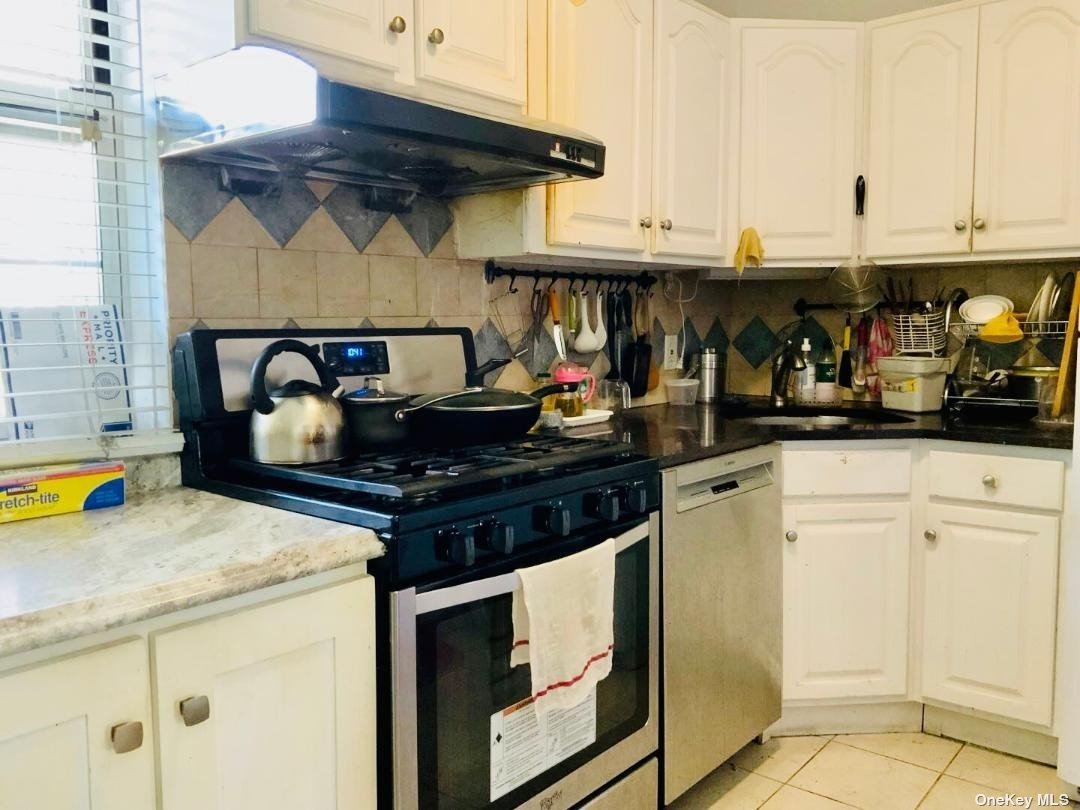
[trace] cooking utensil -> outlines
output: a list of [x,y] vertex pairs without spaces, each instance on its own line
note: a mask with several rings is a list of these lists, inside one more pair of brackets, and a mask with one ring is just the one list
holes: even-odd
[[[829,300],[836,308],[851,314],[858,314],[868,311],[879,304],[882,298],[881,285],[883,274],[877,264],[863,256],[863,229],[861,221],[857,227],[857,245],[855,255],[834,269],[827,280],[826,290]],[[855,191],[855,214],[861,220],[864,214],[866,186],[864,178],[861,174],[856,180]]]
[[626,373],[632,396],[641,397],[648,393],[649,375],[652,358],[652,345],[648,342],[647,309],[647,293],[640,289],[633,303],[633,324],[634,340],[625,348],[622,366]]
[[586,354],[597,351],[604,345],[598,341],[589,321],[589,298],[584,290],[578,292],[579,327],[574,343],[574,350],[580,354]]
[[852,386],[852,365],[850,349],[851,335],[851,315],[848,313],[845,323],[843,337],[841,358],[837,378],[837,384],[841,387],[850,389]]
[[1075,378],[1074,355],[1076,350],[1077,330],[1077,320],[1080,313],[1080,287],[1074,283],[1061,366],[1064,372],[1059,375],[1057,388],[1052,406],[1051,417],[1055,419],[1060,417],[1064,409],[1067,399],[1071,399],[1070,390],[1075,391]]
[[396,420],[396,414],[410,399],[409,395],[386,391],[379,377],[365,377],[364,387],[345,394],[341,399],[349,435],[349,443],[354,452],[363,452],[370,448],[378,448],[406,443],[410,437],[407,423]]
[[[338,399],[342,392],[341,384],[320,358],[317,348],[294,339],[282,339],[267,345],[253,364],[250,380],[251,397],[254,404],[250,426],[250,454],[254,461],[273,464],[294,465],[324,462],[343,458],[346,453],[346,425],[342,407]],[[319,384],[306,380],[294,379],[268,392],[266,386],[266,372],[271,360],[283,353],[296,353],[308,359],[319,377]]]
[[553,289],[549,289],[548,296],[551,316],[553,321],[553,338],[559,358],[566,361],[566,342],[560,319],[560,314],[558,298],[558,293]]
[[593,351],[598,351],[602,349],[606,346],[608,338],[608,330],[604,310],[604,300],[607,294],[600,293],[598,288],[596,295],[596,318],[595,339]]
[[568,289],[566,296],[566,340],[568,350],[573,350],[579,326],[579,317],[577,303],[577,298],[572,290]]
[[578,382],[554,384],[542,387],[527,394],[498,388],[471,387],[457,391],[426,394],[415,398],[395,413],[395,419],[408,424],[413,442],[425,446],[462,446],[506,441],[524,434],[535,425],[539,417],[544,397],[554,394],[577,391]]

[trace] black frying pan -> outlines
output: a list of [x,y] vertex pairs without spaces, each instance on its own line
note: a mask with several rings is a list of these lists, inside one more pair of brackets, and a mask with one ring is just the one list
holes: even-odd
[[572,382],[545,386],[528,394],[497,388],[470,387],[456,392],[445,392],[422,395],[411,400],[408,405],[397,412],[395,419],[409,422],[412,442],[422,445],[445,446],[462,446],[501,442],[521,436],[534,426],[539,417],[543,398],[552,394],[575,391],[580,383]]

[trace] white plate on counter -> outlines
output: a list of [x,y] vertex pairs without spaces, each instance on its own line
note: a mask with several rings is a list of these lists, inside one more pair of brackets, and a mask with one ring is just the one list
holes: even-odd
[[606,421],[612,417],[614,412],[610,410],[598,409],[587,409],[581,416],[573,417],[564,417],[562,426],[567,428],[600,423]]

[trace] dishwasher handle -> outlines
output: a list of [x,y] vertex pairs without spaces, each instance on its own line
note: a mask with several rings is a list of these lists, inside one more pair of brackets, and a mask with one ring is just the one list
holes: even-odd
[[676,511],[680,513],[688,511],[767,487],[775,485],[772,461],[766,461],[718,475],[679,485],[676,494]]

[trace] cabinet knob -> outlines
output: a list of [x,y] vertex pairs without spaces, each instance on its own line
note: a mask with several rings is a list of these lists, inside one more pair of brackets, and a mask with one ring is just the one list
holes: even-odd
[[400,34],[406,32],[406,22],[404,18],[400,16],[394,16],[389,24],[389,30],[396,34]]
[[640,226],[647,229],[652,227],[652,221],[651,217],[646,216],[639,220]]
[[788,530],[785,535],[787,542],[793,542],[797,541],[798,537],[798,533],[793,530]]
[[936,542],[938,535],[935,529],[926,529],[924,532],[924,537],[927,541],[932,542]]
[[954,223],[954,229],[958,232],[963,233],[967,228],[967,224],[965,220],[961,219],[957,219]]
[[992,474],[987,474],[982,477],[982,481],[983,485],[989,488],[996,488],[998,485],[998,481],[996,477]]
[[139,749],[143,742],[143,723],[136,721],[119,723],[110,728],[110,739],[115,752],[120,755]]
[[975,218],[973,222],[973,226],[975,230],[980,231],[984,230],[987,224],[984,218]]
[[180,701],[179,706],[180,712],[185,726],[189,727],[197,725],[207,720],[210,715],[210,706],[208,697],[203,695],[189,697]]
[[445,38],[444,32],[439,28],[434,28],[428,36],[428,40],[433,44],[438,45],[443,43]]
[[672,230],[672,219],[665,219],[660,222],[660,227],[665,230]]

